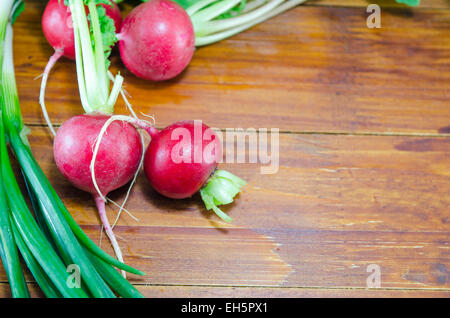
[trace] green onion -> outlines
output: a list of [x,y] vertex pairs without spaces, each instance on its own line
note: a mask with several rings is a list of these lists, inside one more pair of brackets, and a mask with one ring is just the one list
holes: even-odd
[[22,256],[27,266],[41,289],[46,297],[51,298],[58,298],[62,296],[53,283],[43,270],[23,240],[17,228],[13,222],[13,230],[16,241],[19,248]]
[[[21,266],[10,220],[10,213],[2,183],[0,185],[0,256],[3,262],[8,279],[9,280],[13,297],[24,298],[29,297],[29,294]],[[3,129],[0,129],[0,134],[4,135]],[[0,168],[0,178],[3,176]],[[0,113],[0,120],[1,118],[1,111]],[[1,128],[4,127],[0,124]]]
[[[28,292],[18,260],[17,245],[28,267],[42,290],[47,297],[115,297],[113,290],[123,297],[143,297],[140,293],[119,274],[111,265],[141,275],[145,274],[116,260],[104,252],[91,241],[72,218],[36,161],[32,154],[26,135],[27,129],[24,125],[20,110],[15,79],[12,52],[12,22],[23,8],[21,0],[2,0],[0,4],[0,64],[1,68],[0,103],[0,182],[0,236],[1,240],[0,251],[14,296],[27,298]],[[31,214],[16,180],[8,155],[7,138],[21,167],[27,189],[35,212],[36,220]],[[69,277],[66,266],[74,264],[80,268],[81,286],[73,288],[68,285]],[[8,189],[8,196],[4,195],[3,189]]]

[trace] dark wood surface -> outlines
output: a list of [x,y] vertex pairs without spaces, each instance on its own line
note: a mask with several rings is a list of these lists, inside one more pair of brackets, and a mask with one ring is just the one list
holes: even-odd
[[[166,83],[149,83],[133,77],[114,55],[112,70],[123,74],[136,111],[155,116],[158,128],[181,119],[201,119],[215,128],[279,128],[280,169],[275,175],[260,174],[260,164],[224,164],[220,166],[246,179],[248,184],[235,203],[225,209],[234,219],[233,224],[226,224],[204,209],[198,196],[180,201],[165,199],[150,189],[142,173],[126,207],[140,220],[137,223],[124,213],[116,229],[126,262],[147,272],[146,278],[128,277],[147,297],[247,297],[450,297],[450,94],[450,1],[424,0],[420,8],[411,9],[396,5],[393,1],[382,1],[382,29],[370,30],[365,25],[367,1],[359,0],[310,2],[225,41],[197,50],[190,66],[180,77]],[[91,197],[72,187],[62,178],[53,161],[51,135],[44,125],[38,102],[39,80],[33,79],[40,74],[52,51],[42,34],[39,21],[45,2],[30,0],[15,27],[15,63],[21,104],[26,123],[32,128],[30,141],[35,156],[76,220],[97,243],[100,237],[99,220]],[[61,59],[52,73],[47,92],[47,103],[52,120],[57,124],[81,112],[73,62]],[[381,289],[367,289],[367,266],[377,264],[381,271]],[[3,268],[0,272],[0,297],[10,295]],[[111,193],[111,198],[121,203],[125,189]],[[34,295],[40,296],[32,278],[28,276]],[[123,102],[119,100],[116,113],[125,113]],[[103,236],[102,247],[111,253],[108,241]],[[113,219],[118,210],[108,207],[109,217]]]

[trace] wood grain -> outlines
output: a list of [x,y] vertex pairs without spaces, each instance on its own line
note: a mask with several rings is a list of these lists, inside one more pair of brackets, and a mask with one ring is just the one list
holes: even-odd
[[[136,284],[193,285],[316,287],[365,288],[367,276],[367,265],[379,264],[382,274],[382,288],[450,288],[448,268],[450,264],[448,209],[450,205],[449,164],[450,138],[311,135],[283,134],[279,138],[280,156],[280,168],[277,174],[261,176],[259,164],[222,164],[223,167],[244,178],[249,183],[236,202],[225,209],[234,219],[231,225],[225,224],[203,209],[198,198],[176,201],[163,198],[150,189],[145,179],[141,176],[126,207],[139,219],[139,224],[124,214],[115,230],[125,241],[121,241],[126,261],[149,273],[145,278],[129,277]],[[99,240],[100,229],[93,202],[89,196],[73,188],[61,177],[52,160],[51,141],[45,128],[34,127],[30,139],[34,154],[76,220],[95,241]],[[121,202],[125,191],[121,190],[112,193],[111,198]],[[109,215],[112,219],[117,211],[109,207]],[[108,242],[103,241],[102,246],[111,253]],[[0,282],[6,277],[1,273]]]
[[[223,163],[222,167],[244,178],[249,183],[233,204],[223,209],[235,219],[227,225],[204,209],[198,196],[185,200],[168,200],[155,193],[141,174],[126,207],[139,219],[138,224],[124,213],[116,227],[126,262],[149,273],[143,279],[130,274],[129,279],[148,297],[450,297],[450,224],[450,95],[450,3],[445,0],[424,0],[419,8],[405,8],[392,1],[374,1],[382,5],[382,29],[371,30],[366,27],[365,0],[319,0],[310,2],[228,40],[197,50],[190,66],[181,76],[169,82],[151,83],[137,79],[124,68],[117,53],[112,58],[112,70],[123,74],[136,111],[155,115],[158,128],[183,118],[200,119],[223,132],[226,127],[279,127],[279,171],[271,175],[260,174],[263,164]],[[28,0],[26,10],[15,25],[14,55],[21,107],[27,124],[32,128],[30,139],[34,155],[76,220],[94,241],[100,242],[100,223],[90,196],[74,188],[62,178],[53,161],[51,136],[45,128],[38,103],[39,80],[33,79],[41,73],[52,51],[42,34],[39,24],[45,1]],[[81,113],[73,62],[63,59],[57,63],[49,81],[47,103],[51,117],[57,125],[72,116]],[[381,272],[381,289],[366,290],[369,264],[379,265]],[[0,265],[0,297],[9,297],[6,275]],[[125,190],[120,188],[109,196],[117,202],[123,201]],[[27,272],[33,296],[42,296]],[[224,138],[225,151],[234,149],[235,141]],[[101,247],[112,254],[109,243],[103,235]],[[108,206],[109,219],[113,220],[118,210]],[[125,113],[123,103],[119,101],[116,113]]]
[[[127,90],[131,95],[136,111],[154,115],[158,126],[162,127],[181,119],[200,118],[213,127],[276,127],[283,131],[299,132],[404,133],[438,134],[450,132],[450,114],[448,90],[450,83],[450,19],[450,10],[418,9],[411,10],[393,9],[382,13],[382,29],[367,29],[365,13],[356,7],[329,7],[301,6],[222,43],[198,49],[188,69],[176,79],[162,83],[151,83],[137,79],[123,67],[118,56],[113,57],[113,72],[120,71],[125,77]],[[39,23],[43,2],[29,1],[27,10],[19,19],[16,25],[15,51],[17,76],[21,102],[26,122],[30,124],[42,124],[43,120],[38,102],[39,81],[33,79],[41,73],[52,51],[42,34]],[[47,88],[47,104],[52,121],[59,123],[82,111],[78,96],[74,62],[61,59],[52,73]],[[118,101],[116,113],[125,113],[123,101]]]
[[[197,286],[170,286],[164,285],[144,286],[138,285],[137,289],[141,291],[145,297],[152,298],[271,298],[275,297],[284,298],[344,298],[355,297],[359,298],[363,297],[392,298],[439,298],[450,297],[449,292],[438,290],[391,290],[369,289],[320,289],[298,288],[265,288],[225,287],[217,286],[213,287]],[[36,284],[29,282],[28,287],[32,297],[41,297],[43,296]],[[0,283],[0,298],[11,297],[8,284]]]

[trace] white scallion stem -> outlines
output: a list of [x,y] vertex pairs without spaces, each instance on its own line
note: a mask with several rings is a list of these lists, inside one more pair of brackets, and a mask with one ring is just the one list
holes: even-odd
[[85,112],[88,113],[94,111],[89,102],[86,86],[84,70],[83,53],[80,36],[81,37],[75,12],[75,7],[74,0],[70,0],[69,7],[72,14],[72,22],[74,33],[74,40],[76,60],[76,64],[77,78],[80,96],[82,106]]
[[265,14],[250,22],[219,33],[213,34],[207,36],[201,37],[196,38],[195,46],[202,46],[211,44],[222,40],[231,36],[239,33],[251,27],[275,16],[279,14],[305,2],[307,0],[289,0],[277,7],[273,10]]
[[215,4],[192,15],[191,18],[195,30],[195,26],[204,22],[209,21],[224,13],[228,11],[234,7],[242,1],[240,0],[224,0]]
[[219,0],[202,0],[197,2],[196,2],[192,5],[186,9],[187,14],[192,17],[193,13],[194,14],[203,8]]
[[[102,103],[102,100],[99,96],[99,83],[96,70],[97,70],[94,54],[92,47],[91,38],[84,5],[83,1],[79,0],[70,0],[74,32],[79,34],[78,40],[81,45],[81,50],[82,60],[76,60],[76,64],[81,63],[84,73],[84,77],[83,77],[85,93],[88,101],[91,108]],[[103,102],[107,102],[105,98]]]
[[246,13],[251,11],[255,9],[268,2],[270,0],[255,0],[247,2],[247,3],[245,7],[242,12],[242,13]]
[[104,112],[108,113],[112,113],[118,96],[120,94],[122,86],[124,79],[121,75],[117,75],[114,80],[113,88],[112,89],[107,102],[106,105],[106,109],[104,109]]
[[99,96],[103,97],[105,99],[105,103],[108,97],[109,91],[109,80],[107,76],[107,71],[105,61],[103,42],[95,0],[90,0],[88,4],[89,12],[91,19],[91,24],[95,41],[95,46],[94,50],[96,71],[99,92]]

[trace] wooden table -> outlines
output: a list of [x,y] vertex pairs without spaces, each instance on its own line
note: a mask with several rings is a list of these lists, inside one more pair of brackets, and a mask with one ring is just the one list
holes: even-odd
[[[166,199],[154,193],[141,173],[127,206],[140,222],[124,214],[114,231],[123,238],[120,242],[126,262],[147,272],[144,278],[128,277],[147,297],[342,297],[450,297],[450,3],[446,0],[423,0],[419,8],[410,9],[388,1],[381,1],[381,29],[368,29],[366,23],[368,2],[361,0],[321,0],[308,3],[218,44],[198,49],[188,69],[173,81],[154,83],[139,80],[127,71],[116,54],[112,60],[112,70],[123,74],[136,111],[155,116],[158,128],[181,119],[200,119],[215,128],[279,128],[280,167],[276,174],[260,174],[261,164],[221,164],[225,168],[249,182],[235,203],[225,209],[235,220],[227,225],[203,208],[199,197],[177,201]],[[40,80],[34,80],[41,73],[52,51],[42,34],[39,21],[46,1],[27,0],[27,8],[15,26],[14,54],[19,93],[25,122],[32,128],[30,139],[34,154],[76,220],[96,242],[100,236],[99,220],[91,197],[71,186],[62,178],[53,161],[51,135],[45,126],[38,102]],[[51,74],[47,92],[47,104],[53,123],[58,124],[82,111],[78,96],[74,62],[62,59]],[[370,288],[367,282],[373,268],[380,270],[380,288]],[[9,296],[9,288],[3,268],[0,274],[0,296]],[[119,202],[124,198],[125,189],[111,193],[111,198]],[[30,287],[36,296],[41,294],[29,275]],[[115,112],[127,113],[120,99]],[[108,212],[111,220],[118,210],[110,206]],[[108,242],[104,239],[101,246],[112,253]]]

